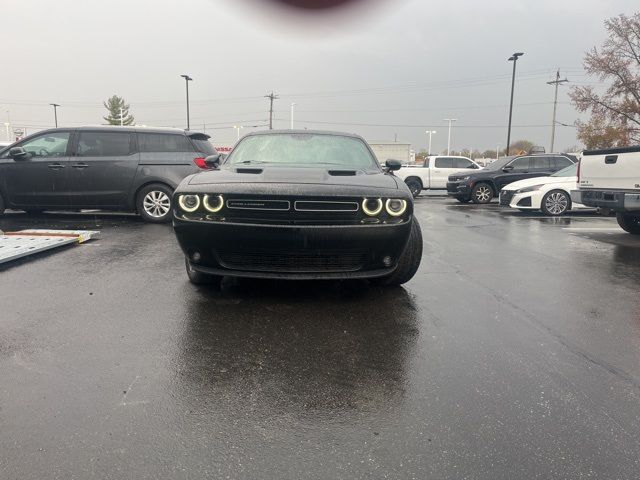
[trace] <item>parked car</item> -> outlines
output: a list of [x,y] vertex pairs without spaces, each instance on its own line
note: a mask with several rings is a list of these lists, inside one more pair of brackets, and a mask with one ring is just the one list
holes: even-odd
[[447,193],[462,203],[472,201],[479,204],[486,204],[496,197],[504,186],[517,181],[535,177],[548,176],[555,172],[573,164],[575,160],[565,154],[529,154],[516,156],[503,157],[493,162],[482,170],[477,172],[462,173],[451,175],[447,184]]
[[621,228],[630,233],[636,235],[640,234],[640,146],[631,147],[584,151],[578,168],[578,189],[571,192],[572,200],[591,207],[598,207],[602,213],[607,214],[612,211],[616,213],[617,220]]
[[500,192],[500,205],[518,209],[522,211],[541,210],[544,214],[552,216],[562,215],[568,211],[589,208],[581,204],[572,202],[569,193],[577,187],[577,164],[573,164],[547,177],[538,177],[522,180],[506,185]]
[[165,222],[171,220],[172,192],[183,178],[199,170],[208,168],[205,157],[216,153],[206,134],[176,129],[136,127],[103,126],[99,127],[59,128],[36,133],[0,151],[0,214],[7,208],[38,212],[49,209],[100,209],[136,211],[148,222]]
[[[400,168],[400,161],[388,160],[382,169],[368,144],[357,135],[301,130],[254,132],[242,138],[218,170],[195,174],[184,179],[174,193],[175,210],[174,227],[178,241],[184,253],[187,273],[191,283],[219,283],[223,276],[300,279],[330,279],[367,278],[381,285],[399,285],[411,279],[419,267],[422,251],[422,237],[418,221],[413,215],[413,200],[408,187],[391,172]],[[208,158],[211,163],[219,162],[219,154]]]
[[418,165],[403,167],[395,174],[404,180],[414,197],[418,197],[422,190],[445,190],[447,185],[447,180],[451,174],[481,169],[477,163],[467,157],[455,156],[427,156],[422,164]]

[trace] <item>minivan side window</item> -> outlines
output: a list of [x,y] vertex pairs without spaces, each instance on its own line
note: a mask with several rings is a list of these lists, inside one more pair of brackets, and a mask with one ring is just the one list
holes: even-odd
[[449,157],[437,157],[435,160],[435,168],[455,168],[454,159]]
[[33,157],[62,157],[66,155],[67,147],[70,136],[70,132],[54,132],[38,136],[26,141],[20,145],[23,148]]
[[101,157],[128,156],[134,151],[131,147],[131,134],[127,132],[90,132],[80,131],[76,156],[83,157]]
[[510,166],[513,166],[513,170],[522,171],[528,170],[529,169],[529,165],[530,157],[520,157],[511,162]]
[[166,153],[189,152],[193,152],[194,150],[191,144],[184,135],[174,134],[148,133],[138,133],[138,143],[140,152],[155,153]]

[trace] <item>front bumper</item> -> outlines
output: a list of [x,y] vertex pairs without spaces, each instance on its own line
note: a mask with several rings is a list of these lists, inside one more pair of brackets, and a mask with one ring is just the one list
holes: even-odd
[[471,197],[471,187],[464,181],[452,181],[446,183],[447,191],[447,195],[455,197]]
[[544,194],[539,191],[535,191],[520,193],[514,190],[502,190],[500,193],[499,200],[500,206],[521,209],[528,209],[535,210],[540,209],[542,195]]
[[571,196],[572,202],[584,205],[588,207],[605,208],[616,212],[635,211],[640,211],[640,193],[633,193],[621,191],[593,190],[588,189],[583,190],[571,190]]
[[211,274],[242,277],[306,279],[336,279],[381,277],[393,272],[409,238],[412,218],[400,224],[352,225],[275,225],[228,223],[203,220],[190,220],[174,217],[174,228],[179,244],[195,270]]

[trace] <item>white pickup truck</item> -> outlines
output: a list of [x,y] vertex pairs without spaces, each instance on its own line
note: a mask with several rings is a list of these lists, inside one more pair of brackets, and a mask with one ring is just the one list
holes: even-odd
[[403,179],[409,188],[414,197],[418,197],[422,190],[436,190],[445,189],[449,175],[482,168],[470,158],[459,156],[428,156],[422,165],[404,166],[399,170],[395,172],[395,175]]
[[615,212],[620,227],[632,234],[640,235],[640,146],[587,151],[583,152],[578,169],[578,190],[571,191],[572,202],[592,207],[597,207],[604,213],[611,211]]

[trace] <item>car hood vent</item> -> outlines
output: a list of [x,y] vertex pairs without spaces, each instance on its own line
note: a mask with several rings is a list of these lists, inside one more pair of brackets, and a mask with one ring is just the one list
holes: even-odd
[[260,168],[237,168],[236,171],[237,173],[254,174],[261,174],[264,170]]
[[353,176],[357,175],[358,172],[354,170],[328,170],[329,175],[334,176]]

